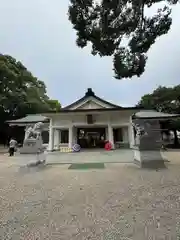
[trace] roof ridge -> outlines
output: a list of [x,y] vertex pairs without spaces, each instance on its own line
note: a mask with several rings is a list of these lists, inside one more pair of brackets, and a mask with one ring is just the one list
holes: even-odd
[[68,109],[81,102],[81,101],[85,101],[83,100],[90,98],[88,97],[93,97],[98,100],[106,104],[108,104],[112,106],[114,109],[114,107],[118,108],[122,108],[121,106],[117,105],[105,100],[102,98],[97,96],[92,90],[92,88],[88,88],[87,91],[84,96],[70,104],[62,108],[63,109]]

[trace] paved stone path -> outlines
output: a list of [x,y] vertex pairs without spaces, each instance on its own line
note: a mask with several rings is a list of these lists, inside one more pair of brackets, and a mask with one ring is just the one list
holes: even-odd
[[58,240],[113,240],[130,239],[134,240],[149,239],[165,240],[172,239],[180,239],[180,160],[177,153],[166,153],[171,161],[167,165],[167,169],[157,171],[151,170],[142,170],[132,164],[106,163],[106,169],[96,170],[68,170],[68,164],[48,166],[40,169],[20,167],[14,163],[15,158],[9,158],[0,156],[0,239],[5,240],[37,240],[41,239]]
[[[121,150],[109,151],[101,150],[99,151],[84,151],[77,153],[61,153],[59,152],[45,153],[46,157],[46,162],[49,164],[61,164],[66,163],[64,164],[79,163],[85,163],[90,162],[94,163],[98,162],[109,163],[128,163],[132,162],[133,158],[133,154],[131,150]],[[13,159],[14,160],[14,164],[24,165],[35,160],[36,156],[34,155],[22,155],[17,153]]]

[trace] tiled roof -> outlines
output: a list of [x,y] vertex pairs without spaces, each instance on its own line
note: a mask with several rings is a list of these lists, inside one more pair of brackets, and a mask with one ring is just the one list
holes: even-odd
[[149,119],[156,118],[169,118],[180,117],[180,115],[178,114],[169,114],[167,113],[159,112],[152,110],[147,110],[143,111],[140,111],[134,114],[134,117],[137,118],[151,118]]
[[29,115],[28,115],[25,117],[19,119],[7,121],[7,123],[31,123],[42,122],[46,122],[48,121],[48,117],[46,117],[41,115],[31,114]]
[[62,110],[66,110],[85,100],[89,98],[90,97],[92,97],[98,100],[99,101],[109,105],[113,108],[121,108],[120,106],[116,105],[105,100],[95,95],[95,94],[90,87],[89,89],[88,87],[87,91],[84,96],[71,104],[63,108],[62,109]]

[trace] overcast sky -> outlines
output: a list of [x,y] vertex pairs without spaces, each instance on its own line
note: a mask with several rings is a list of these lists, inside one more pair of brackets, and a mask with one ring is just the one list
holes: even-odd
[[178,5],[173,11],[173,24],[169,33],[159,39],[149,52],[149,57],[146,68],[146,71],[140,79],[135,77],[130,80],[117,80],[113,78],[112,63],[111,57],[101,58],[92,56],[89,49],[79,49],[75,44],[75,33],[67,16],[68,0],[33,0],[29,1],[21,0],[1,0],[0,29],[0,49],[1,53],[11,55],[22,62],[35,76],[44,81],[47,86],[48,95],[54,99],[58,99],[63,106],[69,104],[75,100],[83,96],[87,88],[91,87],[97,95],[122,106],[130,106],[136,104],[142,95],[150,92],[158,86],[163,85],[168,86],[175,85],[180,83],[180,33],[179,29],[180,23],[180,6]]

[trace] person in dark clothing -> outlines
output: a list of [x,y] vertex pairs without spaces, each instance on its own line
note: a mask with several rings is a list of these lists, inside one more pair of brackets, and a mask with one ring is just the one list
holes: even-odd
[[11,139],[9,143],[9,156],[14,156],[15,148],[16,150],[17,141],[12,138]]

